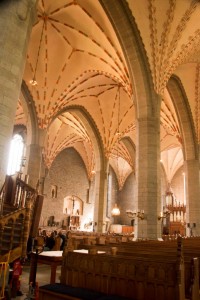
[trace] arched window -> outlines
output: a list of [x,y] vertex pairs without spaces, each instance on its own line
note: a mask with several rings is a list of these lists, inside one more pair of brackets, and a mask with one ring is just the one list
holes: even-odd
[[7,175],[14,175],[15,173],[20,171],[20,169],[22,162],[23,155],[24,149],[24,142],[22,136],[18,134],[15,134],[11,142],[10,150],[9,154],[9,158],[7,171]]

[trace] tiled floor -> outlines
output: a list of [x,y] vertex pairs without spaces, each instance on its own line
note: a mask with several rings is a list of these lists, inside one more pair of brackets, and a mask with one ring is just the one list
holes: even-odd
[[[29,286],[29,277],[30,267],[26,265],[24,265],[22,274],[20,278],[21,286],[20,290],[23,294],[22,296],[18,296],[14,298],[10,298],[13,299],[19,300],[32,299],[28,296]],[[38,286],[41,286],[49,283],[50,281],[50,267],[51,266],[38,264],[37,268],[36,281],[37,283],[38,281]],[[56,277],[56,282],[59,282],[60,273],[61,271],[61,267],[59,267],[57,268]]]

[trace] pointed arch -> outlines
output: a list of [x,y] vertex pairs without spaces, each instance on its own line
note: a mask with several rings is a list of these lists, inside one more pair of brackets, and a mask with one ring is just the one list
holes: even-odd
[[133,97],[132,101],[136,104],[137,117],[141,118],[148,115],[152,116],[157,110],[157,102],[155,98],[154,91],[153,83],[149,65],[147,57],[141,37],[134,18],[128,5],[126,1],[104,0],[100,0],[100,2],[112,24],[124,52],[125,58],[127,62],[128,67],[131,79],[133,92]]
[[22,101],[22,106],[25,114],[27,118],[27,136],[28,140],[27,141],[27,145],[34,144],[36,144],[38,141],[39,132],[38,131],[38,123],[37,116],[33,99],[27,87],[25,82],[23,80],[21,88],[20,100]]
[[104,151],[103,143],[101,139],[101,136],[95,123],[93,119],[89,113],[84,107],[80,106],[69,106],[61,111],[53,118],[47,129],[47,133],[53,123],[56,119],[58,117],[63,114],[63,113],[68,112],[72,114],[83,123],[85,127],[94,149],[95,161],[95,171],[97,171],[101,170],[104,166],[106,162],[105,158]]
[[180,79],[177,76],[173,75],[170,79],[167,85],[167,88],[172,99],[178,118],[181,130],[183,141],[183,152],[184,160],[187,160],[198,159],[198,146],[192,115],[187,97]]

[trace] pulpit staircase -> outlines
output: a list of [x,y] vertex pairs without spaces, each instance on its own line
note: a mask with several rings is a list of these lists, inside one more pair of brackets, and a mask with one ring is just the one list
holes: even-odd
[[5,260],[9,252],[10,256],[9,262],[13,262],[15,260],[19,258],[25,258],[27,253],[27,242],[29,237],[33,237],[35,235],[38,228],[42,205],[43,200],[43,196],[37,194],[37,190],[33,188],[24,181],[18,176],[14,175],[15,176],[6,176],[4,184],[0,192],[0,258],[0,262]]

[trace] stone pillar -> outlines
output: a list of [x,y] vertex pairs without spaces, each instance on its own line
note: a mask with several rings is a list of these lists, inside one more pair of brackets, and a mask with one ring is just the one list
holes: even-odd
[[135,239],[156,239],[161,238],[161,224],[158,220],[158,216],[160,212],[161,208],[160,176],[160,119],[159,114],[155,117],[145,117],[137,119],[137,139],[136,162],[136,197],[134,205],[135,205],[134,209],[137,211],[140,210],[140,211],[144,210],[144,220],[137,218],[135,220],[134,229],[135,235]]
[[44,141],[45,141],[46,129],[38,129],[37,135],[38,137],[34,144],[27,145],[26,150],[27,163],[26,164],[26,173],[29,177],[29,185],[30,185],[35,188],[36,186],[38,190],[41,195],[43,193],[43,189],[45,173],[45,169],[43,157]]
[[43,167],[42,150],[43,148],[36,144],[32,144],[26,147],[27,158],[28,156],[29,158],[27,162],[27,169],[26,171],[29,176],[29,182],[28,184],[34,188],[39,184],[39,180],[43,173]]
[[186,234],[187,236],[196,235],[200,235],[200,217],[199,219],[200,211],[200,197],[199,168],[199,162],[196,158],[192,160],[187,160],[184,162],[186,181]]
[[32,27],[34,21],[36,16],[35,5],[36,0],[22,0],[20,1],[9,0],[0,2],[0,26],[1,30],[0,39],[0,189],[4,181],[7,169],[8,157],[10,143],[12,136],[13,127],[17,104],[19,96],[26,58],[27,48]]
[[96,172],[95,177],[95,194],[94,213],[94,222],[95,222],[98,224],[94,227],[96,232],[105,232],[106,222],[106,215],[107,195],[107,184],[108,176],[107,167],[107,163],[104,169]]

